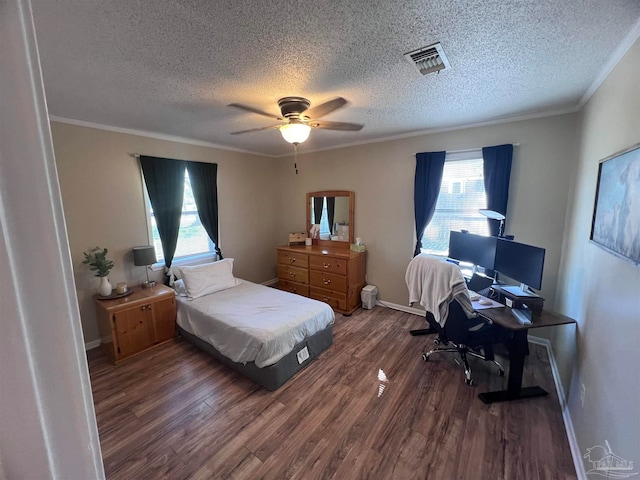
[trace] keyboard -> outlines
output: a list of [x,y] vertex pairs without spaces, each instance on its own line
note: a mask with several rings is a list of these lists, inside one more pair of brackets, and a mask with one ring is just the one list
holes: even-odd
[[532,323],[531,320],[531,310],[512,309],[512,314],[518,321],[521,325],[529,325]]

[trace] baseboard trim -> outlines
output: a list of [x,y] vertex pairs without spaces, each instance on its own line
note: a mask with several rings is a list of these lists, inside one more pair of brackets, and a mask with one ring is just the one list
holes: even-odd
[[279,278],[275,278],[262,282],[262,285],[273,287],[273,286],[277,285],[278,279]]
[[424,310],[408,306],[384,301],[378,299],[375,304],[396,310],[402,311],[406,313],[414,314],[420,316],[424,316],[425,312]]
[[85,349],[86,351],[89,350],[96,348],[101,345],[101,340],[99,339],[97,340],[96,340],[88,342],[85,343]]

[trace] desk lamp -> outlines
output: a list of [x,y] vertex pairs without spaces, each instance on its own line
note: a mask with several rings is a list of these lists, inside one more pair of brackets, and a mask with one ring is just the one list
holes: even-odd
[[156,281],[149,281],[148,270],[148,266],[156,263],[156,258],[155,249],[153,245],[146,246],[133,247],[134,265],[139,266],[145,266],[146,275],[147,281],[140,285],[144,288],[148,288],[152,287],[156,285]]
[[480,209],[478,212],[490,219],[496,220],[500,221],[499,231],[497,237],[504,237],[505,215],[502,214],[496,211],[484,209]]

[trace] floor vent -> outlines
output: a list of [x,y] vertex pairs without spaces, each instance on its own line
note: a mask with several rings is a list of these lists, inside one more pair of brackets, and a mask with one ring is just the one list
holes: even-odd
[[405,54],[404,57],[423,75],[438,72],[445,69],[451,68],[448,60],[440,43],[437,43]]

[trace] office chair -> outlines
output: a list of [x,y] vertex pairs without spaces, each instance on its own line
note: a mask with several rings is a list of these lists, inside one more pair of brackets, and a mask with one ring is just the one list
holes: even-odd
[[[498,374],[504,377],[504,368],[494,359],[492,345],[506,340],[506,332],[483,317],[468,318],[459,302],[454,299],[449,304],[449,311],[443,326],[437,322],[431,312],[426,311],[426,318],[431,328],[438,333],[438,337],[433,341],[438,346],[421,356],[426,363],[430,356],[436,353],[458,353],[464,366],[465,382],[469,387],[473,385],[472,371],[466,356],[470,356],[494,363],[498,368]],[[480,353],[482,348],[485,353]]]

